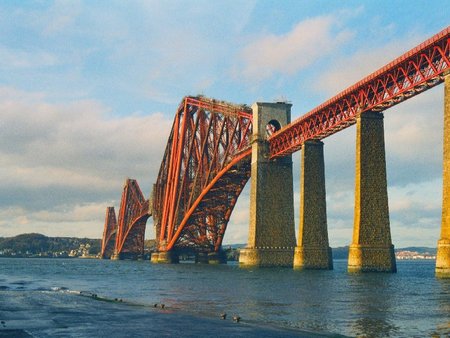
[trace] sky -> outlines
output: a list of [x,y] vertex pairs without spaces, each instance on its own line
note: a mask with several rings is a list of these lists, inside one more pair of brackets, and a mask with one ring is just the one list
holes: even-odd
[[[0,2],[0,238],[34,231],[49,236],[102,237],[106,206],[119,206],[123,183],[127,177],[136,179],[146,197],[155,182],[177,106],[185,95],[201,95],[240,104],[286,100],[292,103],[292,119],[297,118],[449,25],[450,1],[385,1],[268,1],[169,1],[20,1],[6,0]],[[442,84],[384,112],[389,203],[392,239],[395,246],[435,246],[439,237],[442,199],[442,157],[443,89]],[[353,223],[356,127],[351,127],[324,140],[329,241],[333,247],[351,244]],[[225,234],[224,243],[246,243],[248,235],[249,183],[238,201]],[[300,156],[298,152],[293,156],[296,223],[298,228]],[[147,222],[146,238],[154,237],[152,219]]]

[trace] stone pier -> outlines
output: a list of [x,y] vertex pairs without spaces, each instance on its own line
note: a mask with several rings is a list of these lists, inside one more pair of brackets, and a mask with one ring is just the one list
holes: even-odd
[[226,254],[224,251],[220,250],[218,252],[214,252],[208,253],[208,257],[207,255],[208,260],[208,264],[214,264],[212,265],[221,264],[227,264],[227,259]]
[[396,272],[396,265],[393,245],[391,240],[387,188],[385,149],[384,136],[383,113],[367,112],[360,115],[357,119],[356,158],[355,206],[354,217],[353,240],[349,249],[348,272],[357,272],[376,271],[383,272]]
[[195,263],[202,264],[210,264],[214,265],[219,264],[226,264],[227,262],[227,258],[225,253],[222,249],[217,252],[208,252],[210,253],[204,252],[199,252],[195,254]]
[[151,254],[150,259],[151,263],[156,264],[158,263],[159,255],[159,253],[158,252],[154,252],[152,253]]
[[139,260],[143,259],[143,255],[141,254],[126,252],[119,253],[115,252],[111,255],[111,260]]
[[450,278],[450,75],[445,76],[444,93],[444,127],[443,150],[443,193],[442,214],[441,231],[440,238],[437,245],[436,268],[436,276],[446,278]]
[[301,174],[300,183],[301,187],[300,206],[300,216],[298,240],[294,255],[294,269],[333,269],[331,248],[329,246],[327,226],[326,207],[325,177],[324,164],[323,141],[315,140],[305,141],[302,147],[301,170]]
[[245,249],[241,249],[239,261],[241,266],[256,266],[260,267],[281,266],[292,267],[295,242],[295,231],[293,195],[292,156],[288,156],[274,160],[268,160],[269,148],[266,132],[268,126],[277,129],[290,123],[291,104],[279,103],[256,103],[252,106],[253,112],[252,157],[251,172],[250,218],[248,244]]
[[177,252],[173,251],[163,251],[159,252],[155,252],[151,254],[151,262],[157,264],[174,264],[179,263],[179,256]]

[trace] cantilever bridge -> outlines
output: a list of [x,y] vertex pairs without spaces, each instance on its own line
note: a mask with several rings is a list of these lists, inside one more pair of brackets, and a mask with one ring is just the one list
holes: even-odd
[[[284,265],[302,268],[332,268],[326,221],[325,186],[322,139],[357,123],[357,143],[354,234],[349,257],[349,271],[396,271],[391,240],[388,214],[384,141],[383,111],[445,81],[444,142],[444,185],[442,229],[438,247],[437,272],[446,274],[450,272],[450,26],[291,123],[290,118],[291,105],[286,103],[255,103],[252,107],[201,97],[185,97],[178,107],[158,175],[150,200],[145,200],[135,180],[126,180],[117,222],[113,208],[107,209],[102,247],[102,257],[124,258],[142,256],[146,220],[151,214],[154,220],[158,250],[151,260],[155,262],[176,262],[179,252],[190,252],[215,262],[221,262],[221,244],[233,209],[242,190],[251,176],[252,183],[249,240],[248,247],[241,252],[240,262],[245,265],[269,266]],[[292,153],[302,149],[301,205],[299,239],[295,240],[292,200]]]

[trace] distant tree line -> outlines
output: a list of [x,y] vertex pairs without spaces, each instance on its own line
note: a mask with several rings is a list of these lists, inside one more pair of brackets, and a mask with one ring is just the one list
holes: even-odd
[[[96,255],[100,253],[101,249],[101,239],[96,239],[69,237],[48,237],[44,235],[36,233],[23,234],[13,237],[0,238],[0,253],[5,251],[26,254],[37,254],[49,252],[68,252],[79,249],[81,244],[90,244],[89,254]],[[237,261],[239,258],[239,249],[246,246],[243,243],[234,245],[224,246],[223,249],[229,261]],[[333,259],[348,259],[348,246],[332,249]],[[396,252],[402,250],[406,250],[415,251],[420,253],[427,252],[434,254],[436,253],[436,248],[420,247],[409,247],[401,249],[396,248]],[[151,252],[156,251],[156,240],[145,240],[144,247],[147,252]]]
[[99,239],[80,238],[70,237],[48,237],[44,235],[35,233],[29,234],[22,234],[14,237],[0,238],[0,251],[9,250],[18,253],[22,253],[37,254],[45,252],[56,252],[76,250],[80,247],[80,244],[90,244],[90,254],[98,254],[101,250],[101,240]]

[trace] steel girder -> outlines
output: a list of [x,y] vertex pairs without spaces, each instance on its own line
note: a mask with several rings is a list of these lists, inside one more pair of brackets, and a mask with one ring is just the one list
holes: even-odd
[[102,240],[101,254],[100,257],[103,258],[111,258],[114,252],[117,229],[117,222],[114,207],[107,207],[106,212],[104,230]]
[[305,141],[311,139],[322,139],[354,124],[357,116],[366,111],[382,111],[434,86],[442,82],[444,78],[450,71],[450,27],[447,28],[360,81],[275,133],[269,138],[271,158],[284,156],[292,153],[300,149]]
[[252,110],[248,107],[200,97],[185,97],[178,108],[153,193],[153,214],[159,251],[182,250],[206,252],[218,251],[221,246],[223,237],[232,211],[242,190],[250,176],[250,143],[252,128]]
[[132,179],[127,179],[124,186],[121,201],[118,219],[118,226],[114,254],[122,258],[137,258],[143,255],[144,251],[144,242],[146,222],[149,216],[149,201],[145,199],[139,186],[136,180]]

